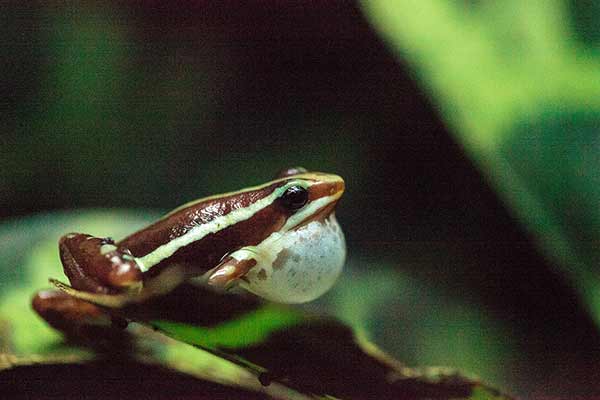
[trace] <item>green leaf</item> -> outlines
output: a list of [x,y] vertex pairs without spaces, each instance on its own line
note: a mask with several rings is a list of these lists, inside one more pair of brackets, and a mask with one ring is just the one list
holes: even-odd
[[600,58],[593,30],[586,30],[591,35],[583,44],[575,41],[577,29],[586,28],[586,19],[591,21],[598,7],[575,6],[577,26],[572,26],[573,18],[567,13],[573,2],[536,0],[529,1],[471,2],[444,0],[362,1],[365,15],[400,57],[408,62],[455,135],[514,212],[530,230],[542,249],[558,264],[579,290],[600,327],[600,280],[597,276],[600,254],[598,243],[600,235],[600,183],[597,172],[600,167]]
[[[3,331],[0,356],[0,380],[10,381],[13,388],[36,376],[44,365],[51,371],[64,371],[65,388],[77,383],[70,377],[76,373],[104,376],[123,376],[123,366],[161,376],[165,381],[181,379],[181,373],[209,382],[229,386],[222,389],[233,399],[259,392],[275,398],[298,399],[316,396],[344,398],[403,398],[478,399],[507,398],[475,379],[467,378],[451,370],[439,368],[409,368],[395,360],[347,326],[335,319],[298,308],[262,302],[252,295],[214,292],[202,286],[191,284],[182,285],[167,295],[111,312],[132,321],[124,331],[110,329],[66,341],[62,336],[45,325],[28,305],[35,290],[48,286],[46,278],[62,276],[56,248],[58,236],[74,230],[119,237],[153,219],[122,212],[93,212],[76,215],[48,215],[10,222],[0,227],[0,260],[10,260],[0,264],[2,287],[0,294],[0,327]],[[203,384],[209,392],[219,386]],[[144,393],[144,387],[137,387],[138,393]]]
[[265,341],[270,334],[280,329],[287,328],[301,322],[300,316],[296,313],[269,304],[255,310],[241,317],[226,321],[218,325],[207,328],[165,320],[153,321],[153,325],[165,332],[173,332],[172,336],[182,341],[210,349],[214,348],[241,349]]

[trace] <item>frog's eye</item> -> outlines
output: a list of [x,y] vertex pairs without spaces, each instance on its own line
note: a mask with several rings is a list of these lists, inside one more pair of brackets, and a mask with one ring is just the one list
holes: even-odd
[[290,211],[296,211],[301,208],[307,203],[308,199],[308,191],[304,188],[300,186],[295,185],[288,188],[283,194],[280,199],[281,203]]

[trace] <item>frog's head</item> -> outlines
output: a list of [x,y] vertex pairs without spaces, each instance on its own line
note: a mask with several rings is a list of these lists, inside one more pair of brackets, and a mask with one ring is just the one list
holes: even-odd
[[336,206],[344,191],[345,187],[343,179],[337,175],[318,172],[309,172],[300,167],[291,168],[281,172],[278,179],[280,186],[275,190],[278,194],[273,206],[273,210],[282,214],[286,220],[284,224],[277,230],[281,232],[299,229],[313,221],[323,221],[333,215]]
[[285,170],[274,183],[277,187],[272,194],[274,200],[269,207],[273,224],[271,233],[257,245],[243,251],[240,257],[246,257],[257,262],[240,282],[241,286],[254,293],[270,300],[289,303],[299,303],[312,300],[323,294],[334,284],[342,269],[345,259],[346,251],[345,240],[334,214],[335,208],[344,191],[344,180],[336,175],[317,172],[311,172],[298,168]]

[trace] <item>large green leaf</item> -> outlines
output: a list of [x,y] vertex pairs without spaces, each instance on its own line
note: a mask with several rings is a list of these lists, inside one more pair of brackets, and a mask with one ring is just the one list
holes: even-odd
[[[593,40],[599,7],[558,0],[506,1],[498,2],[435,0],[384,0],[380,1],[363,1],[363,9],[373,25],[402,59],[407,60],[455,135],[501,195],[528,228],[549,257],[555,260],[580,291],[596,321],[600,325],[600,282],[597,269],[600,264],[600,174],[600,50]],[[574,7],[578,27],[573,24],[569,7]],[[584,33],[585,43],[577,40]]]

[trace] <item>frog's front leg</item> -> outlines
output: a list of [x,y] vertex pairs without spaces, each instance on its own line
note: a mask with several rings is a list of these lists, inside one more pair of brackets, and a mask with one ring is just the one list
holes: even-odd
[[64,270],[72,285],[76,289],[96,293],[102,293],[109,294],[132,290],[138,291],[142,289],[143,277],[142,272],[134,257],[128,249],[117,247],[111,238],[100,238],[85,234],[77,233],[71,233],[62,237],[59,242],[59,251]]
[[224,257],[219,264],[219,265],[210,271],[208,278],[208,283],[213,286],[221,288],[226,288],[236,281],[243,278],[251,269],[257,265],[258,261],[258,254],[255,247],[244,247]]

